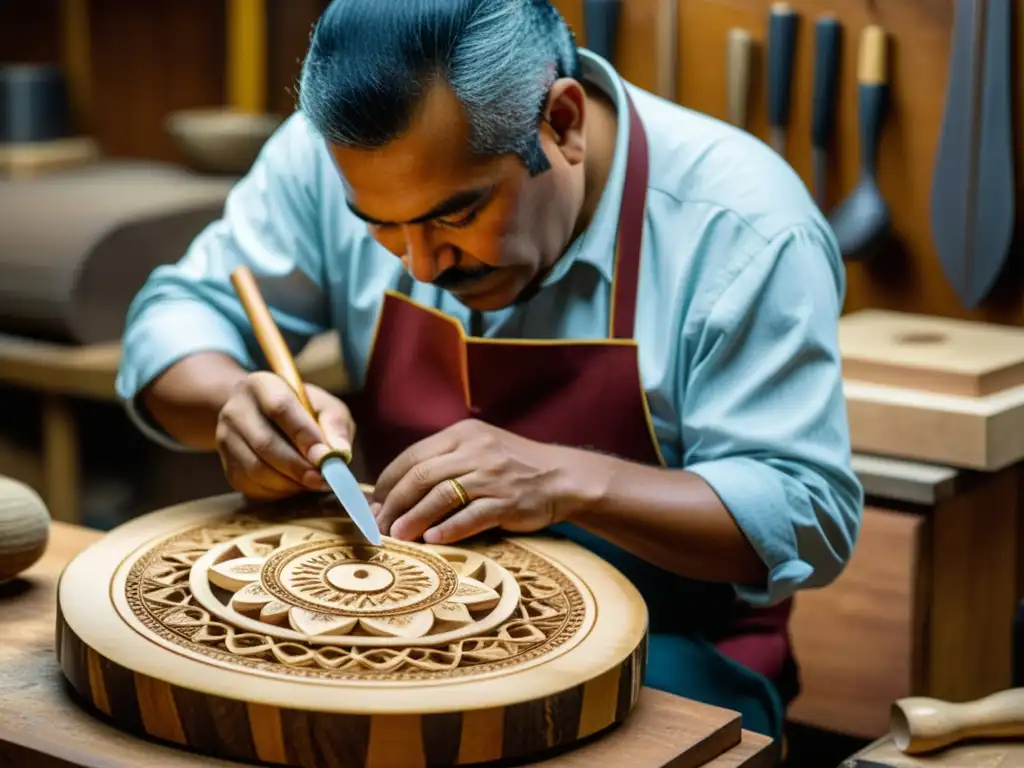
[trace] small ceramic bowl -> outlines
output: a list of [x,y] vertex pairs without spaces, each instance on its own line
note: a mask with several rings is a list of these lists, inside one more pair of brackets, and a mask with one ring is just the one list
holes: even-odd
[[187,165],[194,170],[204,173],[242,175],[248,171],[265,143],[284,120],[280,115],[244,113],[227,108],[211,108],[176,111],[168,116],[165,125],[182,154]]

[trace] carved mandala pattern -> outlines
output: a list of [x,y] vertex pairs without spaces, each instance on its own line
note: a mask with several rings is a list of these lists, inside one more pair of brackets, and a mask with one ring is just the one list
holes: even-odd
[[584,600],[577,583],[552,563],[528,549],[506,541],[456,548],[413,545],[387,540],[380,549],[361,540],[349,521],[326,512],[299,519],[268,513],[249,513],[205,524],[148,546],[122,565],[126,603],[132,614],[158,641],[221,664],[258,670],[265,674],[322,679],[403,681],[487,674],[554,655],[579,633],[584,621]]

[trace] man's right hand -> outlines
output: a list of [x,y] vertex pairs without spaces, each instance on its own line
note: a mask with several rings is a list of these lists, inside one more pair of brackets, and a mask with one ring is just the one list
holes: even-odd
[[234,489],[252,499],[266,500],[281,498],[308,491],[324,491],[328,489],[318,469],[319,463],[330,450],[350,451],[356,430],[349,409],[338,399],[324,390],[312,385],[306,385],[307,397],[319,418],[312,417],[287,383],[274,373],[258,372],[248,375],[237,384],[230,398],[219,413],[216,431],[216,445],[226,477]]

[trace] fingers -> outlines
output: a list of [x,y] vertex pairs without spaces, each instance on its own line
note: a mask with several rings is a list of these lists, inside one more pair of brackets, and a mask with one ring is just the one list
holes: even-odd
[[383,532],[396,538],[411,540],[419,537],[436,519],[449,513],[460,506],[461,502],[448,478],[460,478],[474,470],[474,458],[466,452],[453,452],[435,456],[413,466],[383,498],[381,511],[377,518]]
[[250,470],[261,473],[267,469],[286,477],[307,489],[322,489],[323,482],[315,466],[302,456],[275,427],[262,412],[257,401],[251,397],[239,396],[232,399],[223,409],[218,427],[218,441],[233,450],[238,450],[238,441],[226,441],[227,436],[237,436],[265,468],[253,465]]
[[352,444],[355,438],[356,426],[348,408],[341,400],[321,388],[311,385],[306,385],[307,396],[313,408],[318,413],[317,420],[325,445],[320,444],[312,447],[307,455],[313,463],[318,465],[329,449],[343,451],[351,458]]
[[[414,444],[400,454],[382,471],[374,487],[373,501],[384,503],[390,497],[397,485],[411,474],[415,468],[440,457],[454,452],[459,445],[452,431],[455,427],[449,427]],[[425,489],[430,485],[422,479],[418,485]]]
[[235,490],[252,499],[267,500],[281,498],[298,494],[308,489],[270,466],[255,453],[238,433],[228,432],[219,442],[219,451],[226,478]]
[[309,460],[310,450],[324,442],[323,433],[315,418],[305,409],[295,393],[285,381],[275,374],[261,372],[250,375],[247,380],[247,387],[254,398],[260,412],[282,432],[303,457]]
[[456,542],[492,529],[502,527],[505,517],[505,506],[500,500],[484,498],[472,502],[467,506],[436,525],[427,529],[422,535],[425,542],[432,544],[444,544]]

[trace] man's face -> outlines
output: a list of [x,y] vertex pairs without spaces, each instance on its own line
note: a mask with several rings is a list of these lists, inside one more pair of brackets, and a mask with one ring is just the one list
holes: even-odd
[[559,257],[572,238],[583,195],[583,91],[573,82],[576,91],[566,97],[564,83],[552,95],[559,103],[548,111],[552,122],[541,125],[541,144],[553,167],[548,171],[532,178],[518,156],[479,158],[470,151],[470,126],[455,96],[443,85],[434,86],[426,98],[407,133],[381,149],[363,150],[332,146],[331,151],[344,180],[350,209],[366,222],[373,237],[401,260],[415,279],[449,290],[466,306],[487,312],[513,303]]

